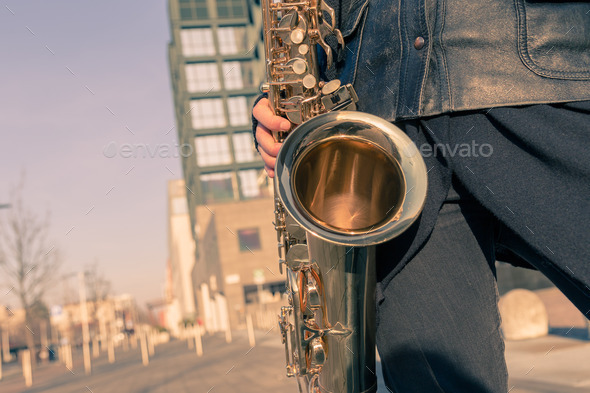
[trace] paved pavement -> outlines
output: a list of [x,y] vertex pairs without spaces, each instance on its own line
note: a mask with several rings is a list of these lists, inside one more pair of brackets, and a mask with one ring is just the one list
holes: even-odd
[[510,375],[510,383],[511,393],[551,393],[555,392],[568,393],[590,392],[590,327],[586,319],[560,291],[553,287],[535,291],[545,305],[549,319],[549,331],[552,335],[531,340],[506,342],[506,359]]
[[131,393],[210,393],[230,392],[259,393],[263,391],[293,391],[293,381],[284,375],[284,353],[278,351],[274,342],[278,340],[276,329],[267,334],[259,333],[257,344],[254,348],[249,348],[247,339],[242,332],[235,332],[232,344],[226,344],[222,336],[207,337],[204,343],[204,356],[199,358],[194,351],[187,348],[186,341],[174,341],[156,346],[155,353],[147,367],[142,366],[140,349],[125,351],[121,349],[116,350],[116,363],[109,364],[104,353],[94,361],[92,376],[84,376],[81,351],[74,353],[74,362],[73,373],[68,371],[63,365],[55,363],[39,367],[34,374],[33,388],[25,389],[24,380],[15,366],[0,384],[0,392],[5,393]]
[[515,387],[510,393],[525,393],[534,392],[545,393],[556,392],[567,393],[590,392],[590,342],[550,335],[545,337],[531,340],[506,342],[506,359],[511,378],[509,387]]
[[[204,342],[204,357],[198,358],[194,351],[188,349],[185,341],[174,341],[156,346],[156,352],[147,367],[142,366],[139,349],[126,351],[117,349],[115,364],[109,364],[104,353],[93,362],[93,372],[91,376],[84,375],[80,352],[74,354],[73,372],[68,371],[63,365],[56,363],[41,366],[35,371],[33,388],[26,389],[20,370],[15,363],[4,367],[4,378],[0,383],[0,393],[120,393],[161,393],[168,392],[213,393],[238,392],[251,393],[264,391],[297,392],[296,382],[284,376],[284,354],[276,329],[265,335],[262,331],[257,333],[257,346],[249,348],[245,332],[234,332],[234,341],[227,345],[222,336],[208,336]],[[538,339],[506,343],[506,356],[510,374],[510,393],[575,393],[590,392],[590,341],[550,336]],[[381,382],[378,393],[389,393]]]

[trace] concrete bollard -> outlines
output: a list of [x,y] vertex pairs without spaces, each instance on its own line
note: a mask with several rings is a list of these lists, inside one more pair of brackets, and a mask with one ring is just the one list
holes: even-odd
[[150,327],[146,332],[148,349],[149,356],[154,356],[155,350],[154,339],[153,335],[153,331]]
[[145,367],[149,365],[149,357],[147,343],[147,338],[145,332],[146,331],[141,331],[139,337],[141,350],[142,358],[142,363]]
[[32,386],[33,380],[32,374],[31,351],[28,349],[23,351],[22,362],[23,375],[25,379],[25,385],[28,387]]
[[548,315],[544,304],[541,300],[538,295],[531,291],[523,289],[515,289],[502,296],[498,304],[502,320],[502,330],[504,337],[508,340],[521,340],[546,336],[548,333]]
[[83,347],[83,359],[85,372],[86,376],[91,374],[91,359],[90,348],[90,344],[89,340],[84,340]]
[[66,368],[67,368],[71,371],[73,368],[73,364],[72,351],[71,344],[66,344],[65,350],[66,354],[65,359]]
[[254,347],[255,345],[255,336],[254,332],[252,319],[251,314],[247,314],[246,318],[248,335],[249,343],[250,347]]
[[200,327],[198,324],[194,327],[195,344],[197,356],[201,357],[203,354],[202,339]]

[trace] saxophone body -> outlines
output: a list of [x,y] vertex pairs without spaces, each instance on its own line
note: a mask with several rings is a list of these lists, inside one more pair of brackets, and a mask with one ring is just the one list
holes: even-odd
[[290,120],[297,127],[289,132],[273,134],[276,140],[283,143],[275,165],[275,221],[281,274],[286,269],[286,292],[289,304],[281,308],[279,324],[285,349],[287,375],[297,377],[300,393],[348,393],[375,392],[377,388],[375,362],[375,245],[394,238],[406,230],[420,214],[426,197],[427,175],[425,164],[412,141],[398,128],[378,117],[355,111],[358,99],[351,85],[343,85],[337,80],[323,82],[319,77],[316,47],[320,45],[326,54],[328,68],[332,61],[332,51],[324,39],[332,34],[341,46],[345,45],[341,35],[334,25],[334,11],[321,0],[262,0],[268,98],[275,113]]

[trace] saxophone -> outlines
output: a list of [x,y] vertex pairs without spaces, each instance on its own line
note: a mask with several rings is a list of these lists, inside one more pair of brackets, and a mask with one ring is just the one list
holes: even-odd
[[427,175],[425,164],[412,141],[398,128],[381,118],[355,111],[358,99],[351,84],[343,85],[338,80],[320,81],[316,49],[318,45],[325,51],[328,68],[332,63],[332,50],[325,40],[328,35],[333,35],[340,46],[344,46],[343,36],[335,27],[334,10],[321,0],[262,0],[267,82],[264,88],[275,113],[290,120],[297,127],[289,132],[273,134],[276,140],[283,143],[275,164],[275,228],[277,232],[280,271],[286,270],[286,292],[289,304],[281,309],[279,325],[285,349],[287,375],[297,377],[300,393],[346,393],[375,392],[377,388],[375,364],[375,245],[394,238],[406,230],[420,214],[426,197]]

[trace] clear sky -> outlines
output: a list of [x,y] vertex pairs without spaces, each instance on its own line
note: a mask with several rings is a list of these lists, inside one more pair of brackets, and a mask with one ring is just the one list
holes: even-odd
[[[141,303],[162,297],[167,251],[166,188],[168,180],[182,177],[176,146],[177,140],[173,110],[167,55],[170,32],[166,0],[104,0],[100,1],[60,0],[2,0],[0,4],[0,203],[7,202],[9,188],[18,182],[22,172],[26,173],[25,202],[39,214],[49,211],[51,216],[51,238],[62,253],[63,264],[62,273],[76,272],[96,261],[113,286],[114,293],[131,293]],[[17,304],[1,292],[0,303]],[[63,283],[56,282],[58,296]]]

